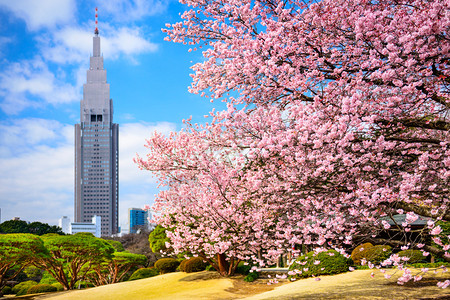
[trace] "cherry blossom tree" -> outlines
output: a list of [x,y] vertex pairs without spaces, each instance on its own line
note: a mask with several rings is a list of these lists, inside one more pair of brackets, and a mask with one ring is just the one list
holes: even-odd
[[[374,242],[421,249],[450,261],[447,242],[440,237],[441,229],[435,221],[449,222],[450,151],[449,42],[450,11],[448,1],[346,0],[312,1],[248,1],[184,0],[192,8],[182,15],[183,22],[167,25],[168,40],[191,44],[194,50],[203,48],[204,61],[193,66],[194,73],[190,91],[209,98],[228,102],[228,111],[211,113],[212,122],[202,127],[188,126],[188,130],[166,137],[156,134],[148,142],[150,153],[147,160],[137,159],[142,168],[153,170],[168,189],[159,195],[156,207],[164,213],[161,222],[166,226],[180,226],[179,215],[192,216],[189,226],[170,236],[175,248],[188,248],[199,253],[208,245],[218,245],[208,256],[245,244],[247,249],[236,257],[242,259],[263,248],[269,253],[278,253],[282,247],[306,244],[328,247],[351,243],[353,239],[363,237]],[[230,232],[217,217],[205,218],[218,209],[229,210],[236,222],[245,219],[241,227],[225,238],[224,232]],[[415,230],[410,226],[420,217],[429,217],[427,226]],[[376,234],[388,230],[401,238],[381,238]],[[400,224],[395,222],[394,214],[405,214],[405,221]],[[246,205],[226,206],[230,198]],[[255,244],[251,251],[246,239],[253,239]],[[203,244],[206,235],[217,239]],[[240,212],[248,208],[248,221]],[[211,221],[207,231],[200,226]],[[195,227],[197,235],[187,238]]]

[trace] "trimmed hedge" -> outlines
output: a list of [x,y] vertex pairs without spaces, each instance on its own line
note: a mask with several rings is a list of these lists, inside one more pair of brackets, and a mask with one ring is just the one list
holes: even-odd
[[63,291],[64,289],[63,285],[61,283],[57,282],[55,283],[50,284],[58,289],[56,290],[58,291]]
[[200,257],[192,257],[192,258],[185,260],[181,262],[179,267],[180,271],[188,273],[195,272],[197,272],[205,270],[208,264]]
[[27,294],[45,293],[48,292],[56,292],[57,290],[57,288],[56,287],[49,284],[38,284],[31,287],[27,290]]
[[386,245],[377,245],[372,247],[371,247],[363,251],[363,256],[366,260],[371,262],[372,263],[376,264],[380,263],[385,260],[390,256],[392,252],[392,248],[390,246]]
[[410,250],[405,250],[398,252],[398,256],[401,257],[407,257],[411,258],[406,262],[409,264],[424,262],[425,258],[420,250],[408,249]]
[[179,261],[173,258],[162,258],[156,261],[154,266],[160,271],[160,274],[175,272],[180,263]]
[[151,277],[156,276],[159,274],[159,270],[153,267],[149,267],[151,268],[141,268],[137,270],[132,274],[128,280],[129,281],[147,278]]
[[316,254],[312,251],[298,258],[289,268],[289,270],[294,271],[296,270],[297,275],[290,275],[290,278],[302,278],[314,276],[327,275],[343,273],[348,271],[348,260],[343,255],[338,252],[334,250],[330,250]]
[[12,288],[12,293],[16,295],[17,296],[25,295],[30,287],[31,287],[38,284],[37,282],[29,280],[29,281],[22,282],[16,285]]
[[353,250],[351,254],[351,258],[354,264],[356,265],[360,265],[361,263],[361,259],[364,258],[363,253],[366,250],[374,246],[370,243],[365,243],[360,245],[359,245]]
[[1,291],[3,295],[6,295],[13,294],[12,292],[12,288],[10,286],[7,286],[3,287],[2,291]]

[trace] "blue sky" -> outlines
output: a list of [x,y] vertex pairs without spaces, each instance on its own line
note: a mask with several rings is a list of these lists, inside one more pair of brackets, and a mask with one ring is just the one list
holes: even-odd
[[56,224],[61,216],[66,215],[73,219],[73,184],[74,180],[73,163],[73,125],[79,122],[79,108],[92,48],[95,7],[99,9],[99,28],[105,67],[114,105],[114,121],[120,124],[120,204],[120,225],[125,226],[127,208],[151,204],[157,191],[155,181],[149,172],[138,170],[132,159],[136,153],[145,154],[144,140],[156,130],[166,132],[181,129],[183,118],[193,117],[194,121],[203,122],[203,116],[219,103],[212,104],[206,99],[188,93],[187,88],[191,81],[190,66],[203,59],[200,52],[188,52],[188,46],[164,41],[165,34],[160,31],[168,23],[178,22],[185,7],[174,0],[0,0],[0,196],[1,222],[17,216],[26,221],[38,221]]

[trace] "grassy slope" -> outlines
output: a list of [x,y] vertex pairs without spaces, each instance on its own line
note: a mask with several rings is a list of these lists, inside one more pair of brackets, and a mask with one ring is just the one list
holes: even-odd
[[[438,275],[433,274],[434,279],[429,276],[424,277],[421,281],[415,282],[411,281],[404,285],[398,285],[396,281],[401,274],[398,271],[395,275],[393,270],[386,271],[393,276],[388,281],[379,270],[358,270],[337,275],[320,277],[320,281],[311,278],[300,280],[284,285],[275,288],[274,290],[246,298],[246,300],[267,299],[275,299],[279,300],[292,299],[450,299],[450,288],[442,289],[436,286],[437,280],[441,281],[449,278],[450,274],[439,271]],[[370,277],[373,271],[374,277]]]
[[[239,284],[231,279],[205,279],[188,280],[192,275],[184,273],[172,273],[151,278],[99,287],[85,290],[65,292],[53,295],[47,294],[44,299],[60,300],[64,299],[93,299],[97,300],[108,299],[124,299],[128,300],[153,299],[234,299],[242,298],[253,299],[365,299],[450,299],[450,288],[442,289],[436,287],[436,281],[427,278],[417,283],[409,283],[403,287],[396,284],[395,274],[391,280],[386,280],[378,270],[374,270],[375,277],[371,279],[372,270],[360,270],[332,276],[323,276],[319,282],[311,278],[277,286],[274,290],[266,292],[261,288],[258,295],[245,298],[249,293],[245,291],[256,286],[239,281]],[[436,277],[440,280],[449,278],[450,274],[445,273],[443,276],[441,270]],[[446,294],[449,298],[439,298],[445,296]]]
[[193,281],[179,281],[189,274],[179,272],[162,275],[146,279],[120,283],[83,290],[66,292],[45,299],[60,300],[81,299],[85,300],[116,299],[138,300],[141,299],[199,299],[229,299],[234,295],[224,291],[233,286],[232,281],[227,279],[217,279]]

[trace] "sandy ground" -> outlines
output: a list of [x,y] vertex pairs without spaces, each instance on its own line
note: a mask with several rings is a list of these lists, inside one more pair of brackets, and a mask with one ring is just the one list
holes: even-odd
[[450,288],[441,289],[436,286],[437,280],[450,279],[450,274],[440,272],[415,283],[411,282],[403,286],[396,285],[395,273],[391,280],[386,280],[378,270],[374,270],[375,276],[371,279],[372,270],[360,270],[332,276],[323,276],[319,282],[312,278],[289,282],[285,281],[274,285],[267,285],[267,279],[259,279],[251,284],[243,281],[242,277],[230,278],[221,278],[214,272],[202,272],[189,274],[185,273],[173,273],[135,281],[121,283],[83,290],[63,292],[38,296],[33,297],[34,300],[63,300],[78,299],[83,300],[122,299],[126,300],[153,299],[242,299],[278,299],[282,300],[291,299],[450,299]]
[[[416,282],[410,282],[404,285],[397,285],[396,280],[401,273],[393,274],[392,279],[386,280],[379,270],[359,270],[357,271],[331,276],[322,276],[318,282],[313,278],[304,279],[280,286],[271,291],[245,298],[246,300],[265,299],[275,299],[279,300],[296,299],[450,299],[450,288],[443,289],[436,286],[437,280],[441,281],[450,278],[450,274],[441,272],[426,277],[420,281]],[[370,277],[373,271],[374,277]],[[392,269],[387,272],[393,273]]]

